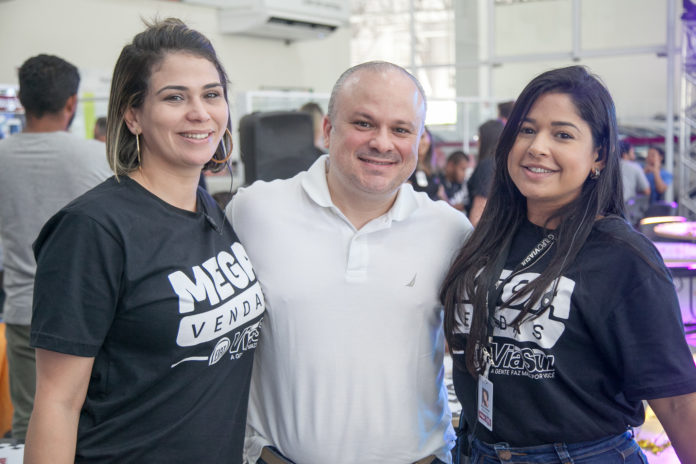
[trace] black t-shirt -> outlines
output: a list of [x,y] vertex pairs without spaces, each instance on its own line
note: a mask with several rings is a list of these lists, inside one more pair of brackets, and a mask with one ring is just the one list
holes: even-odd
[[[485,443],[507,442],[514,446],[531,446],[546,443],[588,441],[624,432],[628,426],[638,426],[645,420],[642,400],[680,395],[696,391],[696,368],[685,340],[678,300],[671,278],[654,246],[619,218],[608,218],[597,222],[581,251],[560,281],[551,308],[539,318],[522,324],[519,333],[509,324],[519,312],[520,303],[504,310],[496,309],[494,335],[491,349],[493,362],[489,377],[494,386],[493,433],[478,423],[475,435]],[[464,368],[464,353],[455,355],[454,384],[458,399],[462,403],[471,432],[476,412],[476,382]],[[501,277],[506,278],[544,236],[543,229],[526,222],[515,237]],[[507,301],[514,287],[535,278],[548,263],[551,254],[547,253],[542,259],[510,280],[504,287],[501,298]],[[650,266],[632,247],[639,249],[657,269]]]
[[451,204],[456,204],[453,202],[457,201],[466,206],[469,204],[469,196],[467,184],[450,181],[447,178],[445,174],[438,175],[439,182],[443,187],[445,195]]
[[241,463],[251,367],[265,304],[250,261],[223,213],[207,193],[199,188],[196,213],[182,210],[162,201],[126,176],[118,182],[113,177],[72,202],[46,223],[35,244],[37,267],[32,326],[32,343],[35,347],[68,354],[95,358],[86,398],[79,420],[76,462],[136,462],[159,463],[182,462]]
[[489,157],[479,162],[467,183],[469,194],[472,199],[476,196],[480,196],[486,198],[488,198],[494,175],[495,165],[493,157]]

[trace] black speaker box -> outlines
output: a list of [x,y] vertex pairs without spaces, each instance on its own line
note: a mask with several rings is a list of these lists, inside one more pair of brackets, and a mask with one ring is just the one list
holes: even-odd
[[250,184],[256,180],[262,180],[287,179],[306,169],[321,155],[321,151],[314,146],[313,124],[310,115],[299,111],[281,111],[279,112],[256,112],[242,117],[239,124],[240,146],[241,159],[244,164],[245,184]]

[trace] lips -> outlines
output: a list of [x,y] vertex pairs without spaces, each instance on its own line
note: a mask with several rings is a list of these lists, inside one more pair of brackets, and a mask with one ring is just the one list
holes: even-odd
[[181,133],[180,135],[184,137],[185,138],[197,140],[203,140],[209,137],[213,132],[206,132],[204,133]]
[[523,168],[532,172],[532,173],[539,174],[543,174],[552,173],[556,171],[547,168],[536,166],[523,166]]
[[360,161],[368,163],[372,165],[379,166],[388,166],[396,164],[396,162],[392,160],[365,156],[357,156]]

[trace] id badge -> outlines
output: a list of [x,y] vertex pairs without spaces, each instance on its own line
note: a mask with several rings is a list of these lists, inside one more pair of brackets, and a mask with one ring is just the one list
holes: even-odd
[[493,431],[493,384],[489,379],[482,375],[479,375],[478,380],[478,421],[490,431]]

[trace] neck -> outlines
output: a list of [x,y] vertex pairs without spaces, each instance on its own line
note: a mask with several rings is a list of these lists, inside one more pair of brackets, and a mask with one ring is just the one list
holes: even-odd
[[199,175],[189,175],[183,176],[177,173],[160,170],[148,169],[146,165],[128,174],[130,178],[138,183],[147,190],[167,203],[180,209],[196,212],[196,193],[199,181]]
[[527,210],[527,218],[532,224],[552,230],[557,228],[560,224],[560,218],[555,218],[547,223],[547,222],[551,216],[555,211],[554,210],[550,211],[538,207],[534,208],[530,208],[528,203]]
[[378,202],[373,199],[370,201],[360,201],[354,198],[346,202],[342,201],[333,194],[331,196],[333,202],[357,230],[361,229],[366,224],[376,218],[381,216],[390,210],[396,199],[396,194],[391,198]]
[[30,115],[26,115],[26,125],[23,132],[30,133],[41,133],[65,131],[67,130],[67,121],[60,115],[46,114],[40,118],[35,117]]
[[330,177],[327,177],[327,181],[331,198],[334,204],[346,217],[357,230],[361,229],[367,223],[389,211],[396,199],[398,192],[394,192],[391,196],[380,197],[370,194],[355,195],[355,193],[349,194],[342,194],[333,186]]

